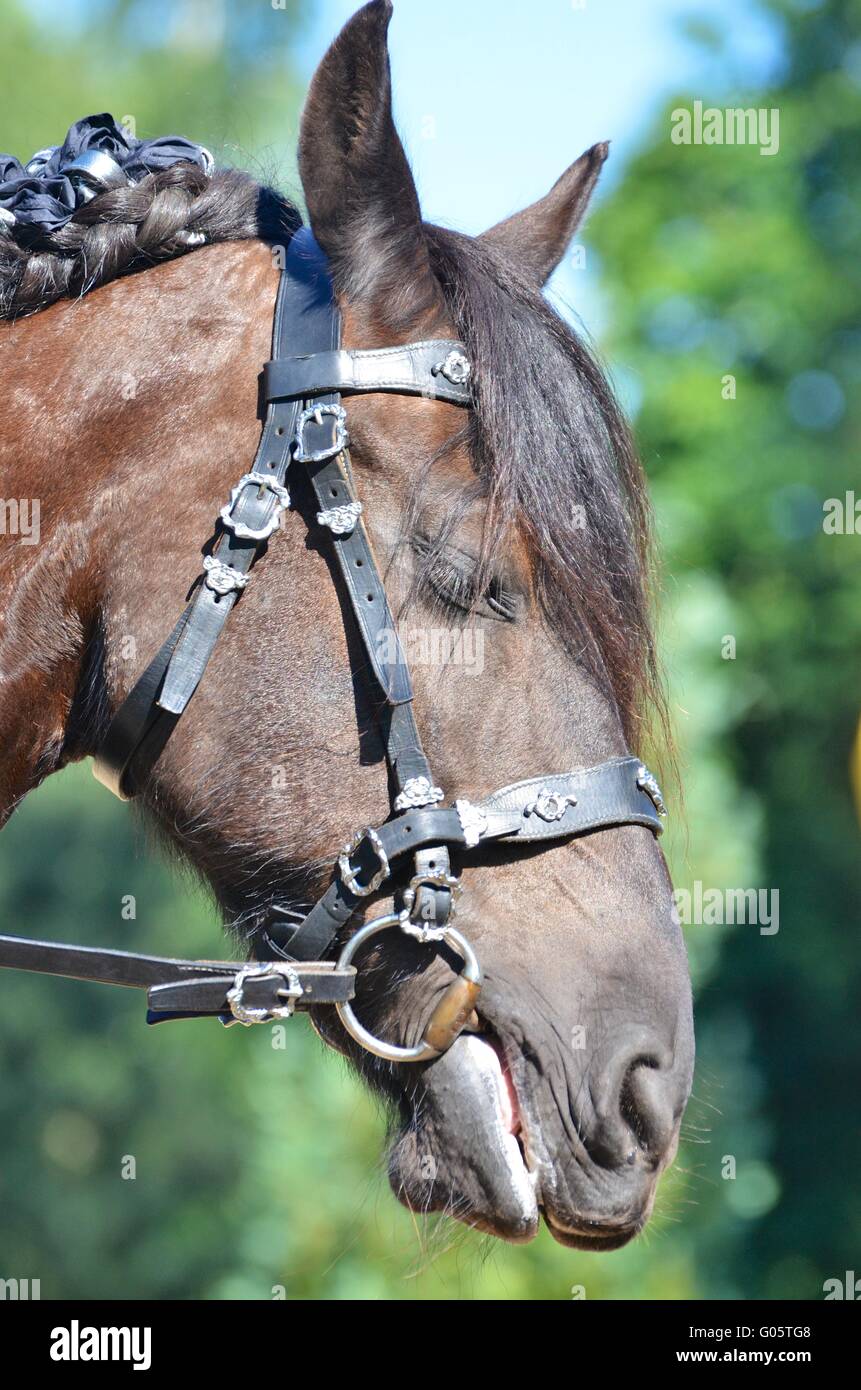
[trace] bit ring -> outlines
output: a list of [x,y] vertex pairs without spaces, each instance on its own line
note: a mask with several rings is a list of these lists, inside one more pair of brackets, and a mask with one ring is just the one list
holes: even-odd
[[[437,1004],[420,1042],[411,1047],[401,1047],[378,1038],[361,1024],[349,1003],[336,1003],[336,1009],[344,1028],[362,1047],[382,1059],[394,1062],[425,1062],[438,1057],[456,1040],[471,1014],[482,985],[482,971],[476,955],[468,940],[454,926],[446,925],[431,939],[444,940],[464,958],[464,968]],[[410,924],[405,913],[392,913],[373,920],[357,931],[346,944],[338,960],[337,970],[348,967],[359,948],[381,931]]]

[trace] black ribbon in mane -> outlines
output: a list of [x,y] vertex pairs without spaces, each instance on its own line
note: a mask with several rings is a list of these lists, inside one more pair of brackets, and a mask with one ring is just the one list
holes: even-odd
[[104,188],[137,182],[148,174],[188,160],[210,173],[213,159],[205,148],[176,135],[144,141],[129,135],[108,113],[84,118],[72,125],[63,144],[37,152],[24,167],[14,156],[0,153],[0,224],[6,222],[49,235],[68,222],[78,208]]

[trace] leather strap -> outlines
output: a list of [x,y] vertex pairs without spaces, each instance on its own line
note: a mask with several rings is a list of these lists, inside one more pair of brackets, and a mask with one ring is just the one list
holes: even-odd
[[[453,808],[432,806],[405,811],[363,838],[349,858],[361,884],[368,885],[384,863],[391,865],[406,854],[437,844],[473,849],[489,842],[534,844],[584,834],[613,825],[640,824],[659,834],[663,831],[662,817],[653,795],[644,786],[646,771],[636,757],[622,757],[598,766],[569,773],[527,779],[502,788],[477,803],[459,799]],[[281,953],[297,960],[321,959],[341,927],[348,922],[361,903],[361,896],[353,893],[339,875],[292,935],[282,930]]]
[[[216,576],[211,570],[201,579],[196,593],[168,639],[117,710],[94,760],[93,775],[122,800],[138,794],[204,673],[214,647],[241,590],[239,586],[218,593]],[[281,402],[269,407],[251,472],[283,488],[298,412],[297,402]],[[234,523],[257,532],[272,523],[278,508],[277,492],[250,484],[240,488],[231,511]],[[245,578],[263,543],[245,538],[225,526],[213,552],[213,559]],[[273,341],[277,350],[289,320],[290,275],[281,273],[273,329]]]
[[[471,372],[463,343],[453,340],[428,340],[414,344],[371,350],[338,349],[281,358],[268,362],[264,367],[263,394],[267,401],[291,398],[308,398],[326,393],[393,392],[418,395],[466,406],[472,401],[469,380]],[[451,380],[445,374],[446,364],[453,362],[465,375],[465,381]]]
[[[153,1014],[171,1013],[186,1016],[235,1016],[226,995],[240,983],[244,1002],[251,1007],[274,1009],[280,1005],[285,978],[274,969],[268,974],[253,975],[243,982],[238,978],[249,971],[247,962],[176,959],[7,936],[0,936],[0,966],[4,967],[147,990],[150,1009]],[[348,1002],[354,995],[355,970],[351,967],[339,971],[331,961],[293,967],[303,993],[292,1001],[295,1009],[304,1011],[318,1004]]]

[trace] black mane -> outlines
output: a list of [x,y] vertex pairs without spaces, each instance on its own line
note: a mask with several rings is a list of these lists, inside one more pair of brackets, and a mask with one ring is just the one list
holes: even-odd
[[490,502],[484,562],[489,575],[493,550],[513,524],[524,534],[532,555],[537,593],[553,630],[601,688],[616,700],[630,746],[643,747],[645,719],[669,742],[651,620],[651,524],[644,477],[626,421],[605,376],[591,352],[512,262],[480,240],[426,225],[433,265],[458,333],[469,347],[475,398],[470,442],[478,479]]

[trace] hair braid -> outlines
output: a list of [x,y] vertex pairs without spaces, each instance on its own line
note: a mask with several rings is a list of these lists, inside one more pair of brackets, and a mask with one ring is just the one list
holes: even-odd
[[134,185],[106,190],[81,206],[67,223],[51,232],[30,233],[26,243],[18,239],[15,226],[0,222],[0,318],[12,318],[36,311],[62,297],[76,297],[131,270],[184,254],[207,242],[255,238],[288,239],[301,221],[295,209],[273,192],[261,188],[251,176],[240,171],[220,170],[210,176],[192,162],[181,162],[148,175]]

